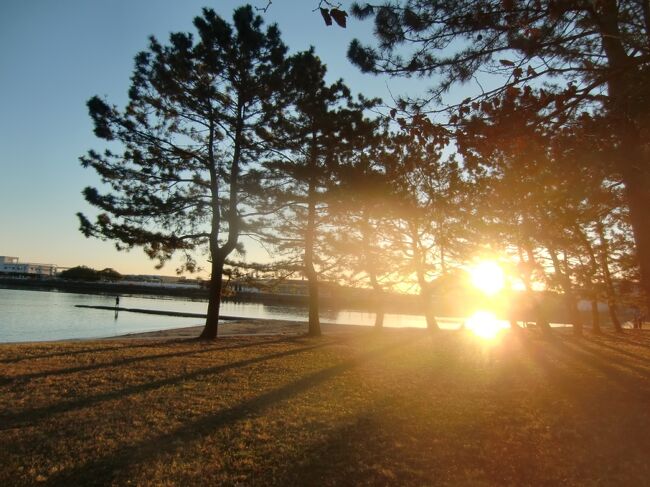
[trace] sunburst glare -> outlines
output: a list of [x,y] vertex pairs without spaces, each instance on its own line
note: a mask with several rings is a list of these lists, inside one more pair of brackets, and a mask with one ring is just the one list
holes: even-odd
[[493,313],[486,311],[478,311],[468,319],[465,323],[466,328],[474,333],[478,337],[488,340],[496,338],[497,336],[505,327],[502,321],[497,319]]
[[485,260],[487,261],[482,261],[473,266],[469,271],[473,285],[487,295],[494,295],[503,289],[505,284],[505,275],[503,269],[495,261]]

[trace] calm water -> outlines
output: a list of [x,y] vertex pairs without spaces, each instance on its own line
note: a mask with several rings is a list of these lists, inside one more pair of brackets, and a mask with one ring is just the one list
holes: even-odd
[[[33,341],[105,337],[140,332],[201,325],[201,319],[160,316],[123,312],[116,317],[112,311],[77,308],[74,305],[114,306],[115,298],[111,296],[76,294],[46,291],[17,290],[0,288],[0,342]],[[222,304],[221,314],[251,318],[265,318],[307,321],[307,308],[255,303],[236,303],[226,302]],[[157,298],[121,296],[120,307],[201,313],[206,313],[208,302],[184,300],[177,298]],[[325,310],[321,311],[321,320],[326,323],[353,324],[372,326],[374,322],[374,313],[346,310]],[[400,314],[386,314],[385,327],[426,327],[423,316]],[[444,328],[457,328],[458,320],[441,318],[440,325]]]

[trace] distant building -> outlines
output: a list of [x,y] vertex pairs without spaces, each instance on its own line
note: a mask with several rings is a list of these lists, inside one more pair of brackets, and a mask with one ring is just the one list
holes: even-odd
[[140,274],[136,275],[124,275],[124,281],[140,282],[156,284],[188,284],[199,285],[198,280],[194,279],[188,279],[184,276],[175,276],[155,275],[151,275]]
[[19,276],[25,276],[54,277],[57,273],[57,266],[53,264],[25,263],[20,263],[18,257],[4,256],[0,256],[0,274]]

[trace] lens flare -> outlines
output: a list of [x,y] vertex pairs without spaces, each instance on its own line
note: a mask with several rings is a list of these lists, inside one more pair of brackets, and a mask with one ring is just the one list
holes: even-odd
[[487,295],[494,295],[503,289],[505,284],[505,276],[502,268],[495,261],[482,261],[469,270],[473,285]]
[[502,321],[498,320],[493,313],[485,311],[478,311],[468,319],[465,323],[466,328],[474,333],[478,337],[488,340],[496,338],[499,333],[504,329],[504,325]]

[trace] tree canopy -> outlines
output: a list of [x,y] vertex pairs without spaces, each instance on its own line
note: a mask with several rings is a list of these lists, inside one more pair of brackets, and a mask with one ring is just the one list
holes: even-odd
[[[560,125],[571,123],[579,115],[601,114],[599,120],[607,126],[614,150],[608,152],[609,172],[622,178],[636,244],[636,251],[646,294],[646,303],[650,309],[650,223],[644,214],[650,205],[650,162],[647,138],[650,121],[650,8],[644,0],[605,0],[596,2],[547,0],[435,1],[404,0],[376,5],[355,4],[351,12],[361,19],[373,17],[377,42],[372,46],[355,39],[349,47],[348,57],[364,71],[402,76],[425,76],[434,78],[428,99],[403,100],[399,107],[417,110],[452,111],[452,116],[466,115],[481,102],[503,94],[533,88],[541,94],[529,108]],[[476,90],[475,94],[450,108],[438,105],[426,107],[428,101],[439,103],[452,87],[475,79],[479,88],[486,75],[494,88]]]

